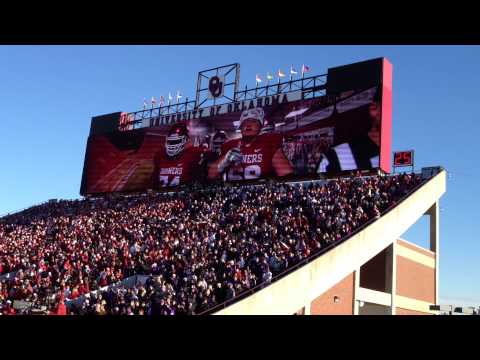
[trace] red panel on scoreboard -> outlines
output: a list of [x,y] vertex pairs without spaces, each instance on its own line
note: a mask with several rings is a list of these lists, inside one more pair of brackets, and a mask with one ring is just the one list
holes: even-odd
[[383,59],[382,76],[382,112],[381,135],[380,165],[380,168],[387,173],[391,173],[391,161],[390,157],[391,153],[392,135],[392,64],[385,58]]

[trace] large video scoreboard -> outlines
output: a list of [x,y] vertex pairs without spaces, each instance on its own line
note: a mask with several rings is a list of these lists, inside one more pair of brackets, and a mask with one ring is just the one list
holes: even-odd
[[240,181],[267,178],[287,178],[336,175],[357,170],[382,170],[389,173],[391,164],[392,67],[387,59],[380,58],[329,69],[327,74],[298,79],[251,89],[239,90],[240,66],[235,64],[207,70],[199,73],[195,100],[128,113],[118,112],[92,118],[90,134],[88,138],[80,193],[84,195],[113,192],[126,192],[170,188],[196,181]]

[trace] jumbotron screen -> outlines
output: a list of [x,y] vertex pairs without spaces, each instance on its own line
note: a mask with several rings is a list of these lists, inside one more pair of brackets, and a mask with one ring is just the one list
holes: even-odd
[[[114,192],[125,192],[166,189],[197,181],[205,183],[216,181],[234,182],[267,178],[293,178],[319,174],[334,175],[347,171],[381,168],[382,158],[390,155],[390,144],[389,131],[382,131],[384,120],[382,105],[383,85],[375,85],[367,88],[343,91],[334,96],[330,95],[311,99],[293,99],[288,93],[263,101],[246,101],[232,107],[224,114],[192,118],[169,124],[152,121],[148,126],[137,130],[104,132],[100,135],[91,134],[88,140],[81,191],[81,195]],[[387,146],[381,146],[384,140]]]

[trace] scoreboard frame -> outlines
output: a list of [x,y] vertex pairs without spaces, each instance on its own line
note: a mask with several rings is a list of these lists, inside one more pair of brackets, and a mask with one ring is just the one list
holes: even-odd
[[[414,168],[414,150],[412,149],[410,150],[394,151],[393,154],[393,158],[392,162],[393,168],[393,173],[395,173],[395,169],[401,167],[411,167],[413,172]],[[407,160],[407,162],[400,162],[403,160]]]

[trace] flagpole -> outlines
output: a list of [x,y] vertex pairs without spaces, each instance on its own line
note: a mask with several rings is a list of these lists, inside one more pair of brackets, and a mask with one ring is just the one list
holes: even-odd
[[280,93],[280,72],[277,73],[278,78],[277,89],[277,93]]
[[171,100],[172,100],[171,94],[169,91],[168,105],[167,114],[170,115]]
[[292,86],[293,72],[293,66],[292,64],[290,71],[290,78],[289,87],[290,91],[292,90]]
[[267,97],[269,95],[270,81],[271,79],[272,81],[273,77],[268,71],[267,76],[267,84],[266,93]]
[[302,64],[301,77],[302,81],[301,82],[302,91],[304,86],[304,80],[303,82],[304,76],[304,72],[305,74],[304,69],[305,71],[304,66],[304,64]]
[[145,117],[145,111],[147,110],[148,106],[148,104],[145,98],[144,97],[144,101],[142,115],[142,122]]

